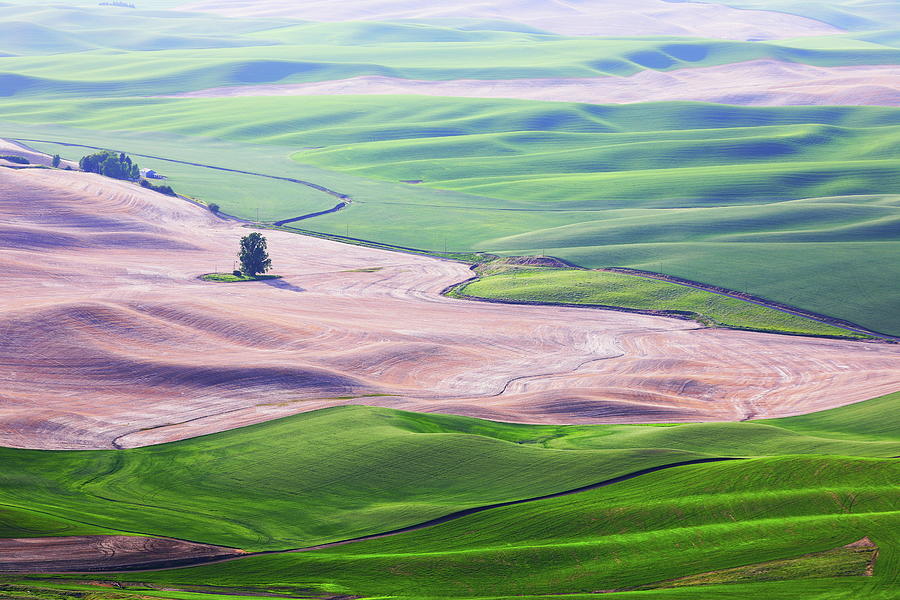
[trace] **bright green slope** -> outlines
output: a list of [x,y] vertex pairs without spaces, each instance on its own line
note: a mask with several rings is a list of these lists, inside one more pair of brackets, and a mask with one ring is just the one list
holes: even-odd
[[[814,417],[800,418],[800,432],[789,429],[792,419],[761,423],[714,423],[657,427],[620,425],[566,426],[513,425],[447,415],[425,415],[371,407],[333,408],[176,443],[122,451],[72,451],[58,452],[0,449],[4,469],[0,477],[0,536],[13,537],[119,531],[162,535],[251,549],[280,549],[304,546],[406,526],[468,507],[562,491],[649,467],[707,456],[749,456],[791,454],[824,454],[880,457],[900,454],[896,425],[887,431],[881,416],[895,410],[900,394],[824,413],[825,431],[817,432]],[[834,429],[828,414],[846,414],[849,430]]]
[[[419,434],[415,418],[386,409],[342,408],[315,412],[247,428],[166,445],[125,451],[49,452],[0,449],[4,466],[0,486],[0,504],[50,513],[71,521],[134,532],[157,534],[258,550],[298,547],[400,527],[476,505],[533,496],[568,489],[649,466],[693,458],[695,454],[674,450],[550,451],[537,447],[513,444],[490,437],[458,434],[451,428],[434,435]],[[44,526],[49,534],[67,529],[54,523]],[[6,535],[17,535],[18,528],[0,530]]]
[[[869,107],[794,107],[758,108],[689,103],[607,106],[499,100],[382,97],[173,99],[169,100],[48,101],[0,101],[5,134],[65,140],[308,179],[355,196],[350,209],[302,223],[312,230],[420,248],[489,251],[512,254],[552,254],[588,267],[631,266],[739,290],[855,322],[878,331],[900,334],[898,302],[900,207],[896,193],[900,188],[900,109]],[[294,216],[331,201],[328,197],[299,202],[282,188],[237,194],[202,170],[179,173],[163,164],[158,167],[178,175],[178,187],[220,204],[225,211],[254,219],[257,205],[263,204],[263,219]],[[425,179],[419,186],[397,183]],[[294,150],[297,164],[284,160]]]
[[[834,589],[886,591],[896,581],[898,506],[897,478],[900,468],[894,460],[795,456],[682,467],[649,475],[577,495],[491,510],[435,527],[392,537],[307,553],[257,557],[214,566],[142,575],[141,581],[261,586],[290,585],[357,595],[413,598],[530,596],[581,593],[619,589],[702,572],[791,557],[837,547],[869,535],[883,550],[874,578],[852,577],[841,580],[811,582],[827,595],[801,595],[805,598],[834,598]],[[754,594],[755,584],[729,585],[720,596],[713,587],[706,596],[695,587],[687,597],[747,598]],[[794,593],[805,588],[803,579],[785,583]],[[666,592],[637,597],[668,597]]]
[[705,291],[667,282],[612,272],[560,269],[537,268],[533,269],[517,269],[484,277],[457,289],[455,293],[474,297],[518,301],[528,301],[600,305],[650,310],[673,310],[691,313],[702,322],[736,328],[783,332],[811,335],[831,335],[853,337],[863,336],[819,322]]

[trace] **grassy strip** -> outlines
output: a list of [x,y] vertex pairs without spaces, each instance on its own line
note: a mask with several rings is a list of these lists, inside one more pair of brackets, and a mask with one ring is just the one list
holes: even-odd
[[260,281],[272,280],[283,278],[279,275],[264,275],[248,276],[244,275],[238,276],[231,273],[210,273],[200,276],[201,280],[210,282],[229,283]]
[[608,306],[651,311],[678,311],[691,314],[700,322],[707,325],[794,334],[862,338],[868,337],[812,320],[736,299],[663,281],[644,278],[626,274],[589,270],[520,266],[502,261],[498,265],[480,270],[486,275],[452,290],[453,296],[518,301],[594,305]]

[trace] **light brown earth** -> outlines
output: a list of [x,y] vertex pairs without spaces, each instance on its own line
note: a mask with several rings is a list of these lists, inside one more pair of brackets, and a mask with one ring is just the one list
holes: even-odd
[[438,292],[471,274],[464,264],[346,245],[282,232],[266,232],[279,281],[226,284],[198,281],[200,273],[231,270],[239,238],[249,231],[189,203],[95,175],[75,172],[0,169],[0,438],[0,446],[61,449],[131,447],[181,439],[332,405],[367,404],[523,422],[576,423],[733,420],[799,414],[855,402],[900,389],[900,346],[708,329],[687,321],[601,310],[485,304],[444,298]]
[[342,21],[391,21],[401,19],[427,20],[444,18],[487,19],[514,21],[545,31],[567,35],[636,36],[665,35],[750,40],[777,39],[842,32],[833,26],[812,19],[773,11],[743,10],[715,4],[688,2],[666,2],[662,0],[591,0],[575,2],[563,0],[472,0],[447,2],[442,0],[357,0],[350,2],[337,2],[333,0],[307,0],[303,2],[285,2],[281,0],[203,0],[182,6],[180,10],[191,10],[213,12],[233,17],[288,17],[319,22]]
[[221,87],[173,95],[172,97],[295,96],[304,95],[412,95],[501,98],[609,104],[681,100],[764,106],[787,105],[900,105],[900,69],[895,65],[820,67],[770,60],[759,60],[711,67],[689,68],[666,72],[647,70],[628,77],[616,77],[545,79],[427,81],[377,76],[364,76],[347,79],[308,83]]
[[[12,141],[0,139],[0,155],[9,155],[20,156],[28,159],[32,165],[37,165],[50,166],[52,163],[52,156],[32,150]],[[78,163],[67,160],[61,160],[60,167],[64,168],[68,166],[74,169],[78,167]],[[2,161],[2,164],[17,167],[22,166]]]
[[0,573],[79,572],[113,571],[124,567],[145,569],[173,567],[188,564],[198,564],[224,558],[244,555],[240,550],[165,538],[155,538],[124,536],[77,536],[22,539],[0,539]]

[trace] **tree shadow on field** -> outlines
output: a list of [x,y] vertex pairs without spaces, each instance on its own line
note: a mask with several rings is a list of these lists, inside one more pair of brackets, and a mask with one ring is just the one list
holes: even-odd
[[305,289],[290,283],[281,279],[274,279],[262,282],[269,286],[293,292],[302,292],[306,291]]

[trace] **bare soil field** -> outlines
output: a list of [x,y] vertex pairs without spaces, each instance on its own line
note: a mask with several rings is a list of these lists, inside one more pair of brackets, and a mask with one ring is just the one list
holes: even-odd
[[233,17],[289,17],[318,22],[363,20],[370,21],[391,21],[401,19],[422,20],[448,18],[512,20],[545,31],[568,35],[636,36],[673,35],[749,40],[779,39],[811,35],[823,35],[842,31],[830,25],[804,17],[771,11],[745,10],[719,5],[696,2],[667,2],[663,0],[597,0],[590,2],[568,2],[561,0],[504,0],[453,2],[431,0],[415,2],[392,0],[364,0],[352,2],[336,2],[327,0],[287,3],[280,0],[202,0],[182,6],[181,10],[213,12]]
[[133,447],[186,438],[334,405],[363,404],[535,423],[680,422],[789,416],[856,402],[900,389],[900,346],[699,328],[694,322],[601,310],[475,303],[441,297],[440,290],[472,275],[465,264],[347,245],[276,231],[265,232],[279,280],[228,284],[199,281],[201,273],[232,270],[239,238],[250,230],[183,201],[95,175],[66,171],[0,169],[0,434],[0,446],[64,449]]
[[[46,154],[34,151],[12,141],[0,139],[0,155],[11,155],[23,157],[29,160],[32,165],[50,166],[52,162],[52,157]],[[62,160],[60,165],[63,169],[67,166],[77,170],[78,163],[66,160]],[[5,161],[4,164],[10,164]],[[18,166],[14,164],[10,166]]]
[[164,538],[152,538],[133,536],[77,536],[22,539],[0,539],[0,573],[81,572],[92,572],[163,568],[198,564],[245,555],[239,550]]
[[308,95],[413,95],[518,99],[605,104],[618,104],[657,101],[693,101],[765,106],[804,105],[867,105],[900,106],[900,73],[895,65],[820,67],[770,60],[760,60],[710,67],[683,69],[667,72],[647,70],[629,77],[616,77],[545,79],[425,81],[378,76],[368,76],[310,83],[220,87],[169,96],[174,97],[291,96]]

